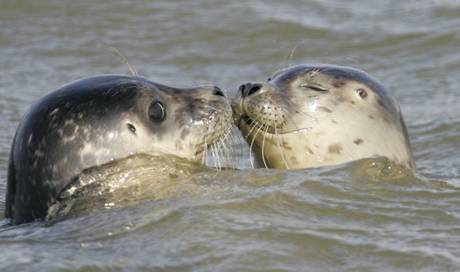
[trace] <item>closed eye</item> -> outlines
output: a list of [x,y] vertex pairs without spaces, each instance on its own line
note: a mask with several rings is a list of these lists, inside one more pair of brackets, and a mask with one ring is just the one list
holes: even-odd
[[329,90],[319,86],[310,85],[306,84],[302,84],[301,86],[300,84],[300,87],[305,88],[311,89],[312,90],[320,92],[325,92],[329,91]]

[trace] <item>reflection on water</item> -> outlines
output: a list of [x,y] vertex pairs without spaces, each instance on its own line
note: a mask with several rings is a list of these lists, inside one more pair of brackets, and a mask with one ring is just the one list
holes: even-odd
[[[460,113],[456,110],[460,102],[460,4],[456,1],[351,1],[346,5],[337,0],[283,2],[254,0],[241,3],[225,1],[120,1],[108,4],[85,0],[71,3],[56,0],[20,1],[4,0],[0,12],[0,206],[3,211],[8,154],[13,135],[21,116],[33,101],[65,83],[86,76],[103,73],[129,73],[128,65],[111,49],[116,47],[140,74],[152,80],[174,86],[190,86],[213,83],[223,87],[231,97],[242,82],[265,80],[273,72],[290,64],[313,62],[332,63],[360,67],[382,81],[400,102],[410,134],[417,166],[417,175],[408,174],[383,160],[365,160],[341,166],[297,171],[254,169],[219,171],[176,161],[184,175],[162,178],[151,170],[154,164],[140,164],[128,171],[141,186],[118,188],[104,187],[100,201],[93,194],[102,188],[86,187],[73,210],[65,219],[0,229],[0,271],[41,270],[140,270],[145,269],[219,271],[275,270],[290,271],[313,270],[406,270],[455,271],[460,268],[460,191],[460,163],[457,150],[460,146]],[[232,150],[239,168],[249,168],[249,152],[236,140]],[[105,181],[121,181],[120,172],[88,170],[84,178],[91,179],[93,173],[103,174]]]

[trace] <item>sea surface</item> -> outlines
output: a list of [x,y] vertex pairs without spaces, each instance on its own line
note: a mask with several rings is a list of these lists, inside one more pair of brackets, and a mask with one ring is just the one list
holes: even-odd
[[233,166],[241,169],[221,171],[180,161],[181,174],[170,179],[156,180],[153,168],[141,163],[143,186],[136,188],[137,195],[128,190],[59,220],[42,223],[0,227],[0,271],[460,271],[460,2],[455,0],[383,1],[349,0],[274,1],[268,0],[226,1],[222,0],[166,1],[124,1],[0,0],[0,220],[5,224],[3,217],[8,157],[13,135],[22,116],[34,101],[70,81],[98,74],[129,74],[131,69],[153,81],[179,87],[216,84],[232,97],[241,83],[265,80],[278,69],[301,63],[331,63],[356,67],[366,71],[383,82],[400,103],[410,136],[417,168],[416,173],[396,175],[386,160],[363,160],[333,167],[295,171],[251,168],[248,151],[236,132],[233,138]]

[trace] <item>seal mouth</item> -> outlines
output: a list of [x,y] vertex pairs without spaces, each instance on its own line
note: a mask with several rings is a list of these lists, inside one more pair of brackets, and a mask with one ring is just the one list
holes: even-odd
[[[283,115],[283,119],[273,119],[274,122],[270,122],[270,119],[264,118],[257,118],[257,114],[253,115],[249,109],[252,108],[248,103],[248,98],[238,97],[232,101],[233,118],[235,125],[242,131],[247,131],[248,134],[257,133],[267,134],[273,136],[292,133],[307,130],[304,128],[287,129],[286,124],[287,126],[288,121],[284,119],[284,115],[282,112],[277,114]],[[270,109],[270,105],[266,108]],[[275,114],[276,117],[276,111]]]
[[253,122],[254,123],[253,119],[252,119],[247,115],[245,115],[241,117],[240,121],[242,121],[248,125],[248,126],[252,126]]
[[250,117],[248,117],[250,116],[246,114],[241,117],[239,122],[238,127],[240,127],[242,123],[250,128],[249,132],[250,131],[260,131],[260,132],[272,135],[274,135],[283,134],[287,132],[279,131],[280,130],[275,127],[268,124],[256,121]]
[[268,135],[274,136],[287,134],[300,132],[304,132],[308,130],[307,128],[302,128],[287,130],[285,131],[281,129],[283,128],[277,128],[274,126],[268,125],[268,124],[256,121],[246,114],[243,114],[237,123],[238,128],[242,129],[241,128],[242,125],[249,127],[249,133],[251,133],[259,131],[259,133],[270,134]]

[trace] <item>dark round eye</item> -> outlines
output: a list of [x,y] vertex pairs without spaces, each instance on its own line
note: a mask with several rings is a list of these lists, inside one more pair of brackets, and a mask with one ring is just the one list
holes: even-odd
[[266,80],[269,81],[271,80],[271,77],[270,77]]
[[166,113],[164,105],[161,102],[157,101],[156,101],[151,104],[151,105],[148,113],[151,121],[158,122],[160,122],[164,120],[166,116]]
[[360,89],[356,89],[357,94],[362,98],[368,97],[367,96],[367,91],[365,89],[359,88]]

